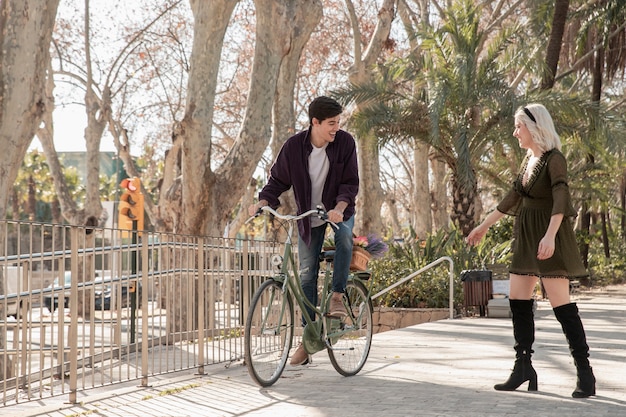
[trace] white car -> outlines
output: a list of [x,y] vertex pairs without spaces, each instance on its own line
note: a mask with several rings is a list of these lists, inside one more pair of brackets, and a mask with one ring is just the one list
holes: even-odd
[[50,284],[45,290],[54,290],[54,292],[45,293],[43,298],[44,304],[50,312],[54,312],[58,308],[59,292],[65,287],[66,294],[67,294],[64,298],[64,307],[67,308],[69,307],[69,295],[71,283],[71,271],[66,271],[64,275],[64,281],[63,285],[59,285],[59,278],[55,278],[52,284]]
[[[97,276],[94,281],[94,290],[93,294],[94,306],[95,310],[109,310],[115,308],[113,287],[121,285],[121,307],[129,307],[131,295],[127,283],[121,284],[118,282],[112,284],[110,275],[105,278]],[[47,290],[55,290],[46,293],[44,296],[44,304],[51,313],[58,309],[61,290],[65,289],[63,300],[65,310],[69,308],[69,299],[71,283],[71,271],[66,271],[64,277],[64,282],[61,286],[57,277],[52,284],[47,287]],[[137,307],[140,307],[141,293],[141,285],[139,285],[137,292]]]

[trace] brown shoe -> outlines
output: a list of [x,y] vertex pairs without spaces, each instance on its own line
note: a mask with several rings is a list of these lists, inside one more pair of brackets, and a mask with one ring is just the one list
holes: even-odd
[[335,317],[339,318],[347,316],[347,311],[343,303],[343,294],[334,292],[332,296],[330,302],[328,316]]
[[298,347],[295,352],[291,358],[290,365],[295,366],[302,365],[306,365],[309,361],[309,355],[304,348],[303,344],[301,343]]

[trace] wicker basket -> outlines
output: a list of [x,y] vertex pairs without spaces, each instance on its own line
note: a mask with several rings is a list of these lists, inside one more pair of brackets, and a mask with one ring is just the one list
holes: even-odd
[[359,246],[353,246],[352,258],[350,265],[350,270],[355,271],[363,271],[367,270],[367,266],[368,262],[371,258],[371,254],[363,248]]

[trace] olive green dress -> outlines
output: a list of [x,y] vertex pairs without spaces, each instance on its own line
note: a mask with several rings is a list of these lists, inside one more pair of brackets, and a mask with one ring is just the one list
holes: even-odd
[[[572,279],[587,276],[588,274],[582,263],[571,219],[577,215],[572,205],[567,180],[567,165],[565,157],[559,150],[554,149],[544,153],[536,165],[526,184],[523,185],[522,179],[529,160],[528,155],[523,162],[520,172],[514,182],[512,188],[496,208],[504,214],[516,216],[514,230],[514,239],[512,247],[513,256],[509,271],[514,274],[538,276],[544,278],[566,277]],[[544,260],[537,260],[538,246],[548,227],[552,215],[561,213],[565,215],[555,238],[555,252],[551,258]]]

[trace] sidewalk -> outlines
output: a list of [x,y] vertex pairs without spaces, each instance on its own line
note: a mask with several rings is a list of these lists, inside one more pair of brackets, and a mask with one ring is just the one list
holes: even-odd
[[170,417],[197,416],[305,416],[309,417],[482,416],[538,416],[545,417],[626,415],[626,287],[613,287],[600,291],[584,292],[573,298],[579,306],[591,349],[591,360],[597,380],[597,396],[583,400],[570,398],[577,378],[562,331],[547,302],[540,300],[536,316],[536,341],[533,362],[539,376],[539,392],[525,392],[526,383],[516,392],[498,392],[492,389],[494,384],[506,380],[513,364],[513,339],[510,319],[494,318],[468,318],[433,322],[375,335],[369,359],[361,373],[354,377],[342,377],[333,368],[324,352],[317,353],[312,364],[296,368],[288,366],[282,377],[274,386],[262,389],[253,383],[242,363],[206,367],[204,377],[187,371],[150,379],[151,387],[138,387],[138,382],[88,390],[79,399],[80,405],[65,404],[67,397],[30,402],[0,409],[0,416],[24,417],[41,416],[166,416]]

